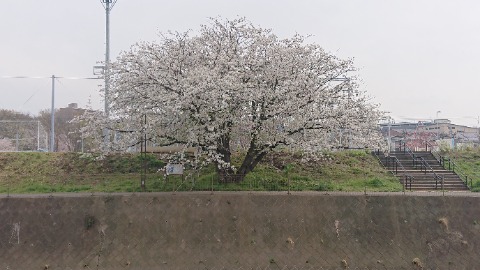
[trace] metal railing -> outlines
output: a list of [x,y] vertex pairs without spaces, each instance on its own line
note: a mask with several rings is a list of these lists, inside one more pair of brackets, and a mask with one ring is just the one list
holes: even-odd
[[398,150],[402,151],[402,145],[403,147],[403,152],[408,154],[410,155],[412,159],[412,163],[413,167],[417,168],[416,163],[416,156],[410,148],[408,147],[407,146],[405,141],[401,141],[400,144],[400,149]]
[[385,156],[385,165],[382,161],[381,163],[380,154],[380,150],[377,149],[374,153],[376,157],[379,161],[384,167],[385,169],[390,170],[393,174],[397,175],[398,173],[399,167],[403,174],[403,190],[407,189],[412,190],[412,183],[414,179],[415,178],[411,175],[407,174],[406,170],[396,156]]
[[444,175],[437,174],[431,167],[427,161],[422,157],[417,157],[418,161],[419,159],[421,163],[421,171],[423,171],[426,175],[427,171],[432,173],[434,177],[435,183],[435,189],[438,189],[438,185],[439,179],[441,182],[441,187],[443,191],[444,183]]
[[[454,173],[459,176],[460,179],[464,182],[465,186],[471,190],[473,187],[473,178],[468,176],[467,174],[459,170],[458,169],[455,163],[451,158],[447,158],[441,155],[440,155],[438,151],[433,151],[434,147],[427,141],[425,141],[426,148],[427,150],[429,146],[431,150],[428,150],[440,164],[443,168],[448,170]],[[448,169],[446,163],[446,162],[448,162]],[[470,180],[470,187],[469,184],[469,178]]]
[[433,152],[434,147],[430,142],[426,140],[425,143],[425,148],[427,152],[433,153],[434,151]]
[[[403,147],[403,151],[404,153],[408,153],[412,158],[413,166],[416,169],[418,165],[422,166],[420,168],[421,172],[422,170],[426,175],[427,171],[432,173],[435,181],[435,189],[438,189],[439,181],[442,189],[443,191],[444,185],[444,175],[437,174],[431,167],[429,163],[421,156],[417,156],[409,147],[408,148],[405,141],[401,141],[400,144],[400,151],[402,151],[402,145]],[[431,150],[434,147],[427,141],[425,141],[425,150],[433,154]],[[430,151],[429,149],[430,146]]]
[[[472,189],[473,187],[473,178],[468,176],[467,174],[458,169],[458,167],[454,161],[450,158],[445,157],[438,154],[437,153],[438,157],[434,155],[435,157],[440,163],[443,168],[448,170],[454,173],[459,176],[459,178],[463,181],[467,188]],[[447,161],[448,163],[448,168],[447,165]],[[469,183],[469,179],[470,181],[470,186]]]

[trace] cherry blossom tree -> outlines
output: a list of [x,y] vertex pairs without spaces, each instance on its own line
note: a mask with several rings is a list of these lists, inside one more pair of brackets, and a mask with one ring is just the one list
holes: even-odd
[[[121,150],[140,143],[145,133],[150,144],[169,145],[176,144],[197,147],[205,159],[215,163],[220,173],[246,175],[272,150],[284,147],[314,154],[326,149],[345,147],[345,143],[363,147],[371,146],[382,141],[377,129],[377,123],[382,114],[363,92],[359,90],[357,79],[349,74],[355,71],[352,60],[343,60],[323,50],[319,45],[306,43],[306,37],[298,35],[285,39],[279,38],[269,30],[255,26],[243,18],[232,20],[217,18],[204,25],[196,36],[190,32],[162,34],[160,42],[145,42],[134,45],[130,51],[122,53],[112,65],[112,81],[109,119],[99,112],[91,112],[85,118],[91,122],[84,134],[97,138],[98,142],[103,142],[104,127],[110,129],[115,136],[108,145],[103,144],[104,150]],[[231,156],[234,149],[244,154],[243,163],[238,167],[232,167]]]
[[17,150],[15,148],[15,147],[10,139],[7,139],[3,138],[1,139],[0,140],[0,152],[9,152]]
[[0,140],[0,151],[31,151],[38,150],[39,145],[37,140],[39,140],[42,134],[40,132],[40,127],[35,117],[25,113],[12,110],[0,109]]

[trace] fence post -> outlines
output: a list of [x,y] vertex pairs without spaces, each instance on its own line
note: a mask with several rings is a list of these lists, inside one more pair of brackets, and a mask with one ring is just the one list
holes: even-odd
[[211,182],[211,194],[213,194],[214,190],[213,185],[213,181],[214,175],[212,175]]
[[290,195],[290,176],[288,176],[288,193],[286,194]]
[[176,185],[176,181],[174,178],[173,183],[173,191],[171,192],[175,193]]
[[444,178],[442,175],[442,190],[443,196],[445,196],[444,183]]

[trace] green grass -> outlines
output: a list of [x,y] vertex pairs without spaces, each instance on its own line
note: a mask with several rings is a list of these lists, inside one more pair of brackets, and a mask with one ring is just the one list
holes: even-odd
[[[463,179],[466,179],[462,176],[468,176],[468,185],[472,184],[472,191],[480,192],[480,148],[465,148],[467,149],[445,151],[440,154],[455,161],[455,171],[461,174]],[[448,161],[447,163],[447,169],[448,167]]]
[[[145,161],[147,165],[146,186],[146,191],[150,192],[159,191],[241,191],[364,191],[365,187],[369,191],[401,191],[402,187],[396,178],[384,170],[375,158],[365,151],[359,150],[352,151],[326,152],[320,160],[303,162],[301,155],[276,152],[269,155],[240,183],[221,183],[213,165],[205,167],[198,171],[187,169],[185,177],[175,176],[170,176],[166,178],[158,171],[166,164],[153,155],[147,155]],[[141,192],[140,184],[141,174],[143,167],[143,158],[137,154],[119,154],[103,157],[90,154],[64,153],[0,153],[0,193],[39,193],[62,192]],[[234,163],[238,165],[242,155],[238,154],[233,157]]]

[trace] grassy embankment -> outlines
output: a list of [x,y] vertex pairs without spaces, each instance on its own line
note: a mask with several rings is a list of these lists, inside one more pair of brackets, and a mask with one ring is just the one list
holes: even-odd
[[[441,155],[452,159],[455,163],[455,172],[468,176],[468,182],[470,186],[470,181],[472,181],[472,191],[480,192],[480,148],[466,148],[468,149],[444,151]],[[453,166],[451,164],[451,169]],[[448,161],[447,166],[448,168]]]
[[[363,191],[366,187],[367,191],[401,191],[402,187],[395,177],[385,171],[374,157],[365,151],[343,151],[325,154],[323,159],[318,161],[302,162],[299,156],[278,153],[272,154],[256,167],[254,171],[247,175],[243,182],[226,184],[219,183],[213,166],[209,166],[196,171],[192,169],[187,169],[183,180],[178,176],[169,176],[166,180],[159,170],[166,163],[149,154],[144,162],[147,166],[146,191],[234,190],[257,191],[269,190],[273,191],[300,190],[329,191]],[[39,193],[62,192],[133,192],[140,191],[140,180],[143,163],[140,155],[112,155],[101,159],[91,154],[85,155],[74,153],[0,153],[0,193]]]

